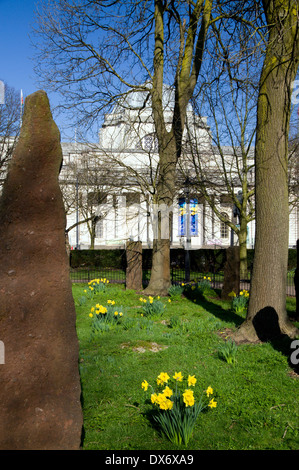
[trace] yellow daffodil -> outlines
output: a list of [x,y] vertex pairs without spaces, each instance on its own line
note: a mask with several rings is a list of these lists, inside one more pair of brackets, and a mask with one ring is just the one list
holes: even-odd
[[233,291],[229,293],[228,296],[232,297],[236,297],[236,293]]
[[193,391],[188,389],[183,393],[183,400],[187,408],[189,406],[193,406],[195,401],[194,398]]
[[157,378],[157,384],[160,385],[164,385],[164,383],[167,383],[169,379],[170,378],[168,374],[164,372],[161,372]]
[[154,405],[157,401],[157,399],[158,395],[156,393],[152,393],[154,394],[151,394],[151,401]]
[[189,375],[188,378],[188,386],[195,386],[197,380],[193,374],[193,376]]
[[183,374],[182,376],[181,372],[175,372],[174,376],[173,377],[174,379],[180,382],[183,380]]
[[165,410],[171,410],[173,406],[173,402],[170,400],[166,398],[165,400],[161,400],[159,404],[160,408],[160,409]]
[[171,299],[168,299],[168,302],[171,303]]
[[119,312],[119,316],[123,316],[123,312]]
[[104,314],[107,313],[107,308],[102,306],[102,305],[97,304],[98,308],[98,313]]
[[215,398],[212,398],[209,403],[208,406],[211,408],[216,408],[217,404],[217,402],[213,399]]
[[92,313],[91,313],[89,313],[89,317],[91,317],[92,319],[93,315]]
[[160,409],[165,410],[172,409],[173,405],[173,402],[166,397],[163,393],[158,393],[160,394],[154,394],[155,396],[152,395],[152,402],[158,404],[160,408]]
[[168,398],[172,396],[173,394],[173,392],[167,385],[165,389],[164,389],[162,393]]
[[114,314],[116,317],[118,315],[118,311],[115,311]]
[[213,394],[213,388],[212,390],[211,386],[209,386],[206,391],[207,396],[209,397],[210,394]]
[[147,381],[145,380],[144,380],[141,385],[141,387],[145,390],[143,391],[147,391],[149,385]]

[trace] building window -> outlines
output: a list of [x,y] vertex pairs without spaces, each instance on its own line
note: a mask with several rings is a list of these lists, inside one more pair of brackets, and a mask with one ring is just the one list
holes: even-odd
[[[229,237],[229,228],[226,222],[221,221],[220,228],[220,237],[224,239],[228,239]],[[223,212],[223,213],[220,214],[228,220],[228,214]]]
[[140,142],[137,146],[137,149],[141,149],[148,152],[158,152],[158,140],[155,134],[153,133],[151,134],[149,134],[143,137]]
[[101,204],[106,204],[107,202],[107,193],[105,193],[101,191],[92,191],[87,194],[87,202],[89,206],[97,206]]
[[102,218],[100,218],[97,223],[95,229],[95,234],[96,238],[104,238],[104,219]]
[[[189,208],[190,220],[189,218],[190,226],[190,236],[198,236],[198,200],[195,198],[190,198]],[[179,231],[179,236],[187,236],[187,206],[185,198],[179,198],[179,228],[178,233]]]
[[126,207],[129,207],[133,205],[139,205],[140,203],[140,193],[136,192],[127,192],[129,193],[124,193],[124,195],[126,199]]

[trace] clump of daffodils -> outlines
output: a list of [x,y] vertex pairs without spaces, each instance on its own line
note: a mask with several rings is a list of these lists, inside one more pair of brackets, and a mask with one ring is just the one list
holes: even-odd
[[144,316],[160,316],[164,313],[165,306],[161,300],[160,301],[160,296],[157,296],[157,298],[150,296],[147,298],[140,297],[139,300],[142,304],[141,315]]
[[238,295],[233,291],[229,294],[228,295],[232,298],[231,307],[234,312],[238,314],[243,312],[247,309],[249,300],[249,292],[244,289],[240,291]]
[[204,276],[197,284],[197,289],[199,289],[201,294],[205,294],[209,292],[210,291],[212,287],[211,282],[212,282],[211,277],[207,276]]
[[99,292],[105,292],[106,288],[110,281],[105,278],[97,278],[99,279],[94,279],[90,281],[89,281],[88,285],[89,291],[90,293],[95,294]]
[[173,285],[168,289],[168,293],[173,300],[179,300],[181,297],[183,293],[185,288],[185,284],[183,283],[180,285]]
[[156,380],[157,389],[152,386],[145,380],[142,382],[141,387],[145,392],[152,388],[150,399],[155,408],[154,418],[170,441],[175,444],[182,444],[187,445],[192,435],[195,424],[199,414],[205,407],[214,408],[218,405],[214,398],[209,397],[214,394],[211,385],[198,396],[195,389],[197,381],[195,375],[184,376],[181,372],[176,372],[171,378],[167,372],[161,372],[158,376]]
[[124,314],[124,310],[123,307],[117,307],[114,300],[108,300],[106,305],[99,304],[99,303],[91,307],[89,314],[89,317],[93,320],[91,325],[93,333],[107,331],[109,324],[109,327],[120,323]]

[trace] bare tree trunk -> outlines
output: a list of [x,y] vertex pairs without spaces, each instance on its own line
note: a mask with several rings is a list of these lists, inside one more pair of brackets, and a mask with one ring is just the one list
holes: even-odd
[[288,189],[288,143],[292,81],[294,81],[299,62],[298,21],[298,4],[294,1],[279,1],[272,0],[263,2],[269,30],[269,38],[261,77],[257,111],[257,130],[255,154],[256,182],[256,226],[255,253],[248,314],[236,335],[236,340],[243,340],[253,342],[259,340],[266,341],[282,333],[294,338],[299,331],[288,319],[286,309],[286,288],[288,253],[289,220]]
[[240,279],[246,279],[247,277],[248,270],[247,255],[247,222],[245,218],[241,218],[240,229],[239,233],[238,234],[239,245],[240,255]]
[[[164,119],[163,104],[164,50],[164,23],[163,16],[165,12],[166,3],[161,0],[155,0],[155,34],[154,69],[152,96],[152,109],[159,146],[159,181],[157,187],[156,201],[160,204],[164,204],[170,207],[173,203],[175,192],[175,182],[176,166],[181,154],[182,139],[186,116],[187,106],[193,94],[201,66],[206,36],[210,23],[212,4],[212,0],[197,0],[194,4],[193,12],[189,8],[190,23],[187,31],[185,31],[185,20],[180,23],[180,45],[175,80],[175,100],[171,130],[168,130]],[[154,295],[166,295],[171,284],[170,273],[170,240],[163,238],[161,233],[154,241],[153,248],[152,269],[150,282],[145,292]],[[160,224],[165,221],[158,220]],[[160,234],[160,226],[158,231]]]
[[157,227],[154,231],[153,248],[152,265],[150,281],[148,286],[145,290],[145,294],[164,296],[168,294],[168,290],[171,284],[170,267],[170,233],[169,214],[163,210],[159,211],[162,207],[171,208],[176,190],[175,184],[176,178],[176,160],[177,162],[175,140],[172,133],[166,134],[167,139],[162,139],[165,149],[160,154],[160,162],[159,181],[157,187],[157,194],[155,199],[157,207]]

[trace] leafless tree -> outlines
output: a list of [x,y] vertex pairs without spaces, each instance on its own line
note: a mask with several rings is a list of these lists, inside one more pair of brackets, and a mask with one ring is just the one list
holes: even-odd
[[7,166],[10,160],[17,141],[20,129],[21,113],[21,103],[20,94],[12,87],[5,85],[4,90],[4,100],[3,104],[0,104],[0,182],[2,185],[7,173]]
[[[100,116],[102,112],[132,90],[140,90],[146,92],[146,102],[150,99],[159,147],[159,164],[156,197],[156,203],[171,205],[175,194],[174,179],[177,162],[181,152],[181,144],[187,105],[193,95],[202,63],[208,29],[211,23],[217,20],[212,17],[213,0],[180,1],[146,0],[129,2],[121,0],[110,1],[60,0],[42,2],[37,13],[38,23],[37,33],[41,40],[34,38],[35,43],[40,48],[38,74],[46,81],[46,86],[62,93],[64,98],[63,107],[76,115],[77,122],[88,125]],[[157,294],[166,293],[170,285],[170,268],[169,264],[170,241],[158,237],[154,242],[152,272],[151,278],[147,291]],[[165,81],[173,85],[175,94],[172,124],[170,129],[166,127],[163,110],[163,85]]]

